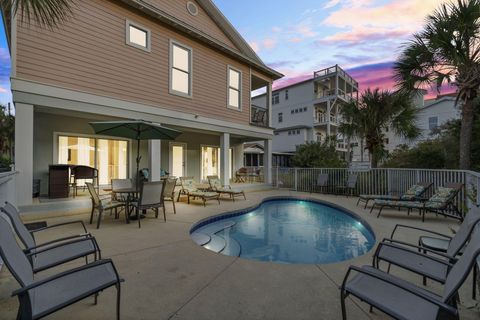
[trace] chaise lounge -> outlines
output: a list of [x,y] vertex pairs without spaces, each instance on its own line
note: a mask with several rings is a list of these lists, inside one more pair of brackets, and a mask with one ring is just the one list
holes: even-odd
[[370,201],[375,200],[407,201],[413,201],[422,200],[422,195],[424,195],[427,190],[433,185],[432,183],[422,182],[418,182],[410,187],[410,188],[406,190],[404,194],[400,196],[392,195],[360,195],[357,203],[357,207],[360,202],[366,203],[364,208],[368,208],[367,207]]
[[231,186],[223,185],[221,181],[218,177],[219,176],[208,176],[207,179],[208,177],[209,184],[212,190],[216,192],[221,196],[222,194],[226,194],[234,201],[235,201],[235,197],[239,196],[243,196],[246,201],[245,191],[237,189],[232,189]]
[[180,177],[181,185],[181,189],[178,194],[177,203],[179,200],[181,195],[187,195],[187,203],[190,204],[190,198],[196,199],[197,197],[203,201],[203,205],[206,206],[206,201],[211,200],[217,200],[219,205],[220,203],[219,197],[221,196],[217,192],[205,191],[200,190],[195,187],[195,181],[193,177]]
[[379,210],[377,217],[378,219],[384,207],[399,208],[404,208],[408,209],[408,213],[409,215],[412,209],[418,209],[420,214],[422,215],[422,223],[425,219],[425,212],[431,212],[453,218],[463,221],[463,216],[454,202],[454,200],[461,190],[464,184],[454,183],[449,183],[442,187],[438,187],[434,195],[426,201],[412,201],[390,200],[383,200],[377,199],[371,209],[371,213],[376,206]]

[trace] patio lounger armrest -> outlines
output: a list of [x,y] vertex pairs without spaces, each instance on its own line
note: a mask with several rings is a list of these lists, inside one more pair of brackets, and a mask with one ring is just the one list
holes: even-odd
[[[411,249],[390,243],[384,242],[392,239],[384,239],[383,241],[378,244],[377,249],[375,252],[374,257],[375,258],[383,260],[379,255],[380,251],[383,246],[391,247],[400,250],[407,251],[412,254],[415,255],[421,256],[425,258],[445,265],[449,267],[453,267],[453,264],[447,261],[428,255],[422,253]],[[450,257],[445,255],[439,254],[433,251],[431,252],[434,253],[450,260],[454,259]],[[413,246],[412,244],[412,247],[417,248],[424,250],[424,248],[423,247]],[[405,245],[409,245],[411,244],[405,243],[401,243]],[[432,250],[428,250],[426,251],[430,251]]]
[[37,287],[41,286],[47,283],[68,275],[84,270],[104,264],[108,264],[108,263],[112,264],[113,269],[115,272],[116,277],[119,282],[123,282],[124,280],[120,278],[116,269],[111,259],[102,259],[88,264],[59,273],[32,283],[31,284],[18,289],[12,292],[11,296],[21,295],[26,293],[30,290]]
[[400,224],[396,224],[390,236],[390,239],[393,239],[396,231],[401,228],[411,229],[420,231],[425,232],[446,238],[449,240],[450,240],[453,238],[444,234],[440,233],[427,229],[411,226]]
[[34,249],[36,249],[54,244],[61,242],[61,243],[65,243],[64,241],[70,240],[73,239],[89,239],[94,237],[89,233],[85,233],[87,234],[82,234],[69,236],[53,240],[28,248],[23,251],[28,252]]
[[[46,247],[42,249],[31,252],[26,253],[27,256],[31,256],[44,252],[57,248],[67,245],[81,242],[90,241],[92,242],[95,248],[99,253],[101,251],[100,250],[96,241],[94,237],[90,237],[88,238],[81,238],[70,241],[62,242],[55,245]],[[41,245],[36,247],[35,247],[29,249],[41,248],[45,245]]]
[[65,222],[52,225],[44,227],[34,230],[30,231],[31,234],[35,234],[34,233],[58,227],[67,225],[79,223],[82,227],[85,233],[88,233],[87,229],[83,221],[79,220],[74,220],[76,221]]
[[364,274],[368,276],[390,284],[401,289],[406,291],[424,300],[441,308],[454,315],[457,315],[458,313],[457,309],[447,304],[446,304],[439,300],[437,300],[430,296],[425,294],[419,290],[415,290],[413,287],[411,288],[405,286],[391,278],[388,278],[376,273],[371,272],[367,269],[355,266],[350,266],[342,284],[341,290],[344,291],[347,280],[351,271],[353,271]]
[[432,249],[427,248],[409,243],[403,241],[385,238],[381,241],[383,242],[387,242],[399,244],[411,247],[412,248],[417,249],[431,253],[442,257],[451,260],[455,261],[457,260],[456,258],[444,253],[436,251]]

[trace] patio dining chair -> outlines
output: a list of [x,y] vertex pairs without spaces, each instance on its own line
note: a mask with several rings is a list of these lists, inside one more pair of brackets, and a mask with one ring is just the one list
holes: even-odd
[[163,204],[165,209],[165,201],[171,201],[172,203],[174,214],[176,214],[175,199],[175,188],[177,183],[177,179],[175,178],[166,178],[165,181],[164,189],[163,194]]
[[[95,261],[101,257],[101,251],[95,239],[87,232],[83,222],[79,221],[68,222],[49,226],[31,231],[27,229],[21,220],[19,213],[16,207],[7,202],[4,207],[0,208],[1,212],[5,214],[12,225],[17,235],[25,248],[23,251],[31,264],[33,272],[39,272],[83,257],[88,263],[88,257],[93,256]],[[35,242],[34,234],[39,232],[78,223],[82,225],[84,233],[55,239],[45,242],[39,244]]]
[[[98,195],[97,191],[93,185],[93,184],[87,182],[86,184],[91,197],[92,207],[89,224],[93,224],[93,217],[96,209],[98,212],[97,224],[96,228],[99,229],[103,214],[105,210],[110,210],[110,212],[115,211],[115,218],[118,218],[118,208],[125,208],[125,203],[111,199],[111,196],[107,196],[107,198],[103,197],[103,198]],[[126,220],[128,221],[127,210],[123,210],[125,211]]]
[[[358,178],[358,174],[349,174],[347,180],[346,180],[344,185],[335,186],[336,192],[336,194],[340,194],[348,196],[354,194]],[[341,191],[340,193],[337,191]]]
[[138,201],[131,202],[130,204],[135,210],[139,228],[141,227],[141,222],[140,211],[145,211],[150,209],[154,210],[156,219],[158,216],[159,208],[163,207],[164,222],[166,219],[165,209],[163,201],[164,181],[157,181],[153,182],[143,182],[140,188],[140,193]]
[[111,179],[112,199],[117,201],[126,202],[127,200],[128,194],[127,194],[116,192],[118,190],[127,189],[131,189],[135,187],[134,181],[131,179]]
[[87,297],[94,295],[96,305],[98,293],[112,286],[116,286],[117,294],[116,317],[120,319],[120,284],[123,280],[119,276],[112,260],[98,260],[86,265],[49,276],[38,280],[34,279],[34,271],[27,258],[19,246],[9,224],[6,219],[0,217],[0,256],[15,279],[19,283],[20,288],[12,292],[12,296],[17,296],[19,301],[19,308],[17,314],[17,319],[39,319],[51,314]]
[[360,202],[365,203],[364,209],[366,209],[370,201],[375,200],[379,200],[412,201],[423,200],[422,196],[429,190],[433,183],[429,182],[418,182],[413,185],[408,189],[400,196],[396,195],[359,195],[359,198],[357,202],[357,207]]
[[316,188],[320,188],[321,191],[325,193],[324,191],[328,188],[329,176],[328,174],[319,174],[317,177]]
[[[370,266],[364,266],[360,267],[350,266],[342,283],[340,295],[341,300],[342,318],[347,319],[345,300],[349,295],[355,296],[362,301],[396,319],[422,320],[453,319],[459,320],[457,303],[458,297],[458,291],[468,276],[477,258],[480,254],[480,232],[474,232],[471,239],[464,252],[459,259],[451,268],[446,278],[442,295],[438,295],[414,284]],[[352,272],[356,274],[351,277]]]
[[[394,238],[398,230],[403,230],[407,229],[414,230],[424,233],[430,234],[430,236],[423,235],[418,238],[418,246],[411,246],[408,244],[405,246],[424,253],[437,252],[445,253],[449,261],[455,261],[457,257],[461,252],[480,220],[480,209],[475,207],[468,214],[458,230],[453,237],[430,230],[417,227],[398,224],[395,226],[388,241],[392,243],[405,244]],[[404,265],[407,265],[409,270],[422,274],[429,270],[423,265],[417,265],[419,261],[416,254],[410,254],[406,251],[400,253],[403,255],[411,255],[410,259],[400,262]],[[402,258],[396,256],[390,257],[389,256],[399,250],[390,248],[385,252],[380,252],[381,259],[385,257],[389,260],[397,260]],[[472,298],[476,299],[476,287],[475,283],[477,278],[477,269],[474,267],[473,275]],[[430,264],[437,264],[435,262]]]
[[216,192],[220,195],[225,194],[229,196],[229,198],[233,200],[233,202],[235,201],[235,197],[239,196],[243,196],[246,201],[246,198],[245,193],[243,190],[231,188],[231,186],[229,185],[223,185],[221,181],[218,176],[214,175],[212,176],[207,176],[208,181],[210,186],[212,190]]
[[398,208],[404,208],[408,209],[407,214],[410,214],[411,210],[417,209],[422,216],[422,223],[425,219],[425,213],[431,212],[453,218],[463,221],[463,216],[455,204],[454,201],[457,196],[460,192],[463,186],[461,183],[447,183],[442,187],[438,187],[434,195],[426,201],[410,201],[388,200],[376,200],[370,211],[372,212],[374,208],[380,208],[376,218],[378,218],[385,207]]

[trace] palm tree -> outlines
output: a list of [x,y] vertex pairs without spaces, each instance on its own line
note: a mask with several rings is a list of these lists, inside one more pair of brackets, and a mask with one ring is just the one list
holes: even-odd
[[459,0],[455,3],[443,4],[432,14],[427,17],[426,23],[422,31],[413,35],[413,39],[404,47],[400,56],[394,67],[395,76],[398,86],[404,90],[409,90],[434,86],[439,90],[442,85],[451,84],[457,88],[457,102],[462,102],[462,121],[461,125],[459,167],[463,169],[470,169],[471,155],[470,149],[474,116],[474,100],[477,96],[480,84],[480,0]]
[[341,109],[341,113],[344,120],[340,127],[340,131],[344,134],[351,137],[355,136],[366,143],[365,147],[369,153],[372,167],[377,167],[379,161],[386,155],[385,144],[385,132],[390,129],[397,135],[408,139],[412,139],[418,136],[420,130],[415,126],[416,108],[412,103],[411,95],[403,92],[392,92],[376,88],[375,90],[368,89],[362,93],[358,102],[354,101],[346,105]]
[[13,15],[19,14],[22,22],[26,22],[29,23],[35,20],[41,25],[49,27],[52,27],[67,19],[72,14],[72,6],[75,0],[0,0],[0,7],[4,13],[13,13]]

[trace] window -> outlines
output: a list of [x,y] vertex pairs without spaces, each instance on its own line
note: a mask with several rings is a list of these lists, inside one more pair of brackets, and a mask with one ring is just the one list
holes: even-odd
[[228,107],[238,109],[240,109],[241,105],[241,72],[234,69],[230,67],[228,67]]
[[306,107],[304,107],[303,111],[306,112],[308,108]]
[[150,30],[133,23],[127,19],[126,24],[126,44],[146,51],[150,52]]
[[291,111],[291,114],[295,113],[294,112],[293,108]]
[[175,42],[171,41],[170,44],[170,93],[186,97],[192,97],[192,90],[191,86],[192,80],[192,50],[189,48]]
[[274,105],[279,103],[279,93],[277,92],[278,93],[273,93],[272,96],[272,104]]
[[438,117],[430,117],[428,123],[429,121],[429,129],[432,130],[436,129],[438,126]]
[[279,123],[283,122],[283,113],[278,113],[278,121]]
[[297,128],[296,134],[300,134],[300,130],[298,129]]
[[288,135],[291,135],[293,133],[290,131],[288,131]]
[[285,100],[288,100],[289,98],[289,94],[288,90],[285,90]]
[[[58,138],[58,151],[57,158],[59,164],[82,165],[93,167],[98,169],[99,179],[99,185],[106,185],[110,184],[111,179],[122,179],[127,178],[128,158],[128,142],[124,140],[104,139],[99,139],[91,137],[67,136],[61,134]],[[79,185],[84,185],[83,179]]]
[[298,113],[298,109],[294,109],[296,110],[293,112]]
[[278,132],[274,132],[275,137],[276,136],[280,134]]

